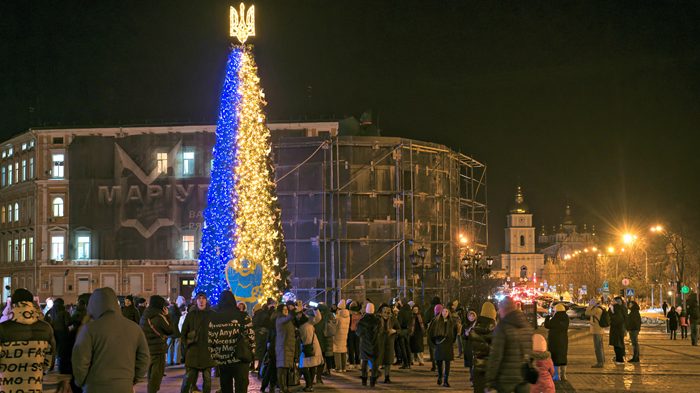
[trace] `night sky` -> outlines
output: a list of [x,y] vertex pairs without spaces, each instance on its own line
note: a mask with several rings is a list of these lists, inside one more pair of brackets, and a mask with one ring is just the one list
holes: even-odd
[[[252,37],[270,120],[359,115],[370,108],[384,136],[399,136],[445,144],[487,164],[492,254],[502,251],[505,218],[519,180],[538,228],[544,219],[548,230],[562,220],[568,195],[576,223],[596,224],[597,234],[615,233],[624,222],[642,231],[652,222],[667,222],[682,211],[694,213],[700,206],[700,159],[698,154],[700,121],[700,3],[692,1],[558,1],[536,2],[434,1],[267,1],[256,1],[256,37]],[[3,140],[37,125],[75,125],[186,121],[215,122],[228,54],[228,6],[240,4],[209,0],[167,1],[5,1],[0,2],[0,136]]]

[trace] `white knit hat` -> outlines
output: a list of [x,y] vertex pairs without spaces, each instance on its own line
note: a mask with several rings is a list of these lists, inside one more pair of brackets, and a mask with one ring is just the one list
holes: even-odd
[[375,308],[373,304],[372,303],[368,303],[366,306],[366,308],[365,312],[368,314],[373,314],[375,310]]
[[544,337],[543,336],[539,334],[535,334],[532,338],[533,346],[533,351],[536,352],[543,352],[547,351],[547,343]]
[[341,310],[346,308],[346,304],[345,300],[341,299],[338,304],[337,306],[339,310],[340,308]]

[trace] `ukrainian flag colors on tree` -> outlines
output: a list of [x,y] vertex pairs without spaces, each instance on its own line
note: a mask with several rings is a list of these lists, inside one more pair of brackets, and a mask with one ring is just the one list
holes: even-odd
[[251,304],[270,297],[278,300],[283,292],[288,289],[290,273],[287,268],[281,221],[281,212],[276,195],[268,128],[262,108],[265,104],[250,44],[233,45],[229,57],[216,132],[217,140],[213,152],[214,158],[208,197],[208,205],[205,211],[196,291],[205,291],[212,303],[216,303],[220,292],[230,288],[238,300]]

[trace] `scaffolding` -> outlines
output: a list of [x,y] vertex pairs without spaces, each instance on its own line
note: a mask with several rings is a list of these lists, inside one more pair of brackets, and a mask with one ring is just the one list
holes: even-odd
[[[486,165],[442,145],[400,138],[369,136],[340,136],[336,137],[283,137],[273,139],[273,160],[275,167],[289,267],[292,272],[292,285],[299,298],[336,302],[340,299],[362,300],[368,297],[377,304],[398,296],[420,301],[421,280],[425,287],[425,298],[443,294],[445,279],[460,279],[462,249],[466,246],[486,250],[488,243],[488,225]],[[429,251],[427,258],[413,272],[410,255],[423,246]],[[434,256],[437,252],[441,257],[440,269],[436,268]],[[468,239],[468,243],[460,243],[460,234]],[[289,135],[301,135],[290,130]]]

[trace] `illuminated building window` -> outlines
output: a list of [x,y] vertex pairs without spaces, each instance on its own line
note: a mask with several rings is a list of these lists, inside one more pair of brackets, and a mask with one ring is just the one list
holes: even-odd
[[15,222],[19,221],[19,204],[17,203],[15,203],[14,208],[14,220]]
[[15,239],[14,242],[15,247],[14,250],[14,259],[15,261],[19,261],[19,239]]
[[26,160],[22,160],[22,164],[21,173],[22,181],[25,181],[26,179],[26,164],[27,164]]
[[194,259],[194,236],[183,236],[183,259]]
[[12,156],[13,152],[13,148],[9,148],[8,153],[8,157],[11,156]]
[[7,219],[8,223],[12,222],[13,211],[12,206],[13,205],[9,204],[7,210],[8,208],[8,215]]
[[167,153],[156,153],[158,171],[161,173],[167,173],[167,161],[168,157]]
[[12,260],[12,240],[8,240],[7,245],[7,262],[11,262]]
[[34,176],[34,160],[35,159],[31,158],[29,160],[29,178],[33,178]]
[[26,238],[22,238],[21,240],[20,251],[20,261],[25,261],[26,259]]
[[64,250],[64,236],[53,236],[51,239],[51,259],[58,260],[63,260]]
[[53,199],[53,216],[56,217],[63,217],[64,213],[64,202],[62,198],[58,197]]
[[64,154],[53,154],[53,173],[52,173],[54,178],[63,178],[64,176]]
[[88,236],[78,236],[77,254],[77,258],[80,259],[89,259],[90,257],[90,237]]
[[8,185],[12,185],[12,166],[11,164],[7,166],[8,176]]
[[2,167],[2,185],[3,187],[6,186],[6,168],[4,167]]
[[22,146],[22,150],[26,150],[27,148],[27,143],[23,143]]
[[193,152],[184,152],[183,155],[183,175],[193,175],[194,173],[194,165],[195,153]]
[[34,147],[34,141],[30,141],[29,147],[31,148]]
[[14,164],[15,172],[15,176],[14,174],[15,180],[16,183],[20,182],[19,169],[19,162],[17,162]]
[[33,237],[29,237],[28,240],[28,257],[30,260],[34,260],[34,241]]
[[3,159],[7,157],[7,152],[5,151],[2,152],[2,157]]

